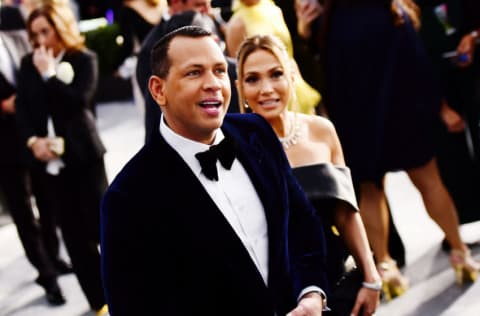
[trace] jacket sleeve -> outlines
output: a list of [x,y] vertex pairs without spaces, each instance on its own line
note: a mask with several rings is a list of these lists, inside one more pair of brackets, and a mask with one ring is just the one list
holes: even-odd
[[32,81],[32,77],[31,73],[32,69],[32,56],[33,55],[29,54],[22,59],[17,79],[17,93],[15,102],[16,104],[16,114],[15,116],[22,140],[26,144],[27,139],[31,136],[35,135],[34,125],[32,121],[31,117],[29,113],[28,103],[26,95],[29,93],[29,86]]
[[294,291],[296,298],[302,290],[309,286],[317,286],[327,293],[329,292],[326,274],[326,249],[325,236],[320,216],[316,215],[313,207],[309,201],[290,170],[287,173],[287,180],[289,193],[290,211],[289,242],[289,253],[290,251]]
[[168,229],[160,222],[154,221],[148,215],[158,210],[141,201],[142,196],[138,194],[132,194],[132,190],[126,190],[118,189],[115,185],[105,194],[101,207],[101,267],[104,290],[111,316],[154,315],[184,315],[178,305],[179,291],[176,286],[178,273],[176,271],[174,243],[169,241]]
[[287,187],[288,204],[289,208],[288,235],[288,239],[291,270],[293,281],[293,286],[295,298],[300,294],[302,290],[309,286],[316,286],[320,288],[328,294],[329,291],[326,274],[326,249],[325,236],[321,219],[318,215],[294,176],[289,163],[282,146],[269,124],[265,122],[268,126],[265,128],[272,140],[266,143],[272,144],[271,148],[273,153],[276,158],[284,176]]

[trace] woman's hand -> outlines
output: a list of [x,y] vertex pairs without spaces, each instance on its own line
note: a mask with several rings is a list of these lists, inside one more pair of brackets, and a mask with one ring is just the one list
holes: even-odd
[[457,54],[458,56],[462,56],[462,58],[458,58],[456,63],[460,67],[464,68],[470,66],[473,62],[475,47],[476,35],[475,37],[476,32],[472,32],[463,36],[458,46],[457,47]]
[[444,101],[442,104],[440,114],[441,117],[443,122],[447,128],[447,130],[451,133],[455,133],[462,132],[465,128],[465,122],[459,113],[458,113],[454,110]]
[[39,73],[44,77],[49,77],[55,75],[55,60],[53,55],[53,51],[51,48],[47,50],[44,46],[40,46],[34,50],[33,55],[33,63]]
[[58,157],[50,148],[50,141],[48,137],[38,137],[35,141],[30,147],[35,158],[41,161],[46,162],[58,158]]
[[[380,291],[378,291],[362,287],[357,294],[356,301],[351,313],[352,316],[369,316],[374,314],[378,307],[380,303]],[[361,309],[362,313],[359,313]]]
[[323,13],[323,8],[317,0],[295,0],[295,10],[297,18],[297,30],[300,36],[305,39],[309,39],[311,35],[311,25],[315,19]]

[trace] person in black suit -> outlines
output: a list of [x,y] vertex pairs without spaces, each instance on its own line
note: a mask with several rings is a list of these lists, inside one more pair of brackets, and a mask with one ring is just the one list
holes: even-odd
[[85,48],[84,39],[78,30],[75,18],[70,8],[65,6],[43,5],[32,11],[27,21],[27,28],[30,39],[34,46],[34,51],[22,59],[18,81],[17,104],[19,125],[24,141],[29,150],[31,164],[32,184],[35,190],[45,197],[57,216],[66,248],[78,280],[91,308],[101,315],[107,313],[102,287],[100,271],[99,234],[99,208],[101,197],[107,186],[107,181],[103,157],[106,150],[99,136],[92,110],[92,100],[95,93],[98,74],[96,56]]
[[14,31],[0,31],[0,58],[3,62],[0,66],[0,98],[1,102],[0,115],[0,143],[3,149],[0,158],[0,187],[5,194],[7,207],[16,226],[22,246],[29,261],[38,271],[37,283],[45,288],[47,301],[51,304],[56,305],[64,304],[65,300],[58,285],[57,276],[61,274],[71,272],[71,266],[60,257],[59,250],[59,241],[55,216],[44,202],[41,196],[35,196],[36,204],[40,217],[36,218],[31,201],[30,177],[24,155],[24,150],[18,130],[15,112],[15,103],[17,74],[21,58],[31,50],[26,32],[22,30]]
[[292,174],[281,145],[269,124],[257,114],[226,114],[231,94],[225,57],[209,31],[194,26],[184,26],[166,35],[153,47],[152,58],[153,74],[149,81],[149,89],[162,110],[160,125],[149,141],[126,165],[112,183],[104,196],[101,211],[101,236],[102,270],[106,295],[112,316],[133,315],[287,315],[322,315],[326,290],[324,235],[320,221]]

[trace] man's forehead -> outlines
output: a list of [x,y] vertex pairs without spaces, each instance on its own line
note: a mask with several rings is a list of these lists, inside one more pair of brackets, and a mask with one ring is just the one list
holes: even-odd
[[170,60],[174,61],[178,61],[182,63],[187,60],[190,60],[192,64],[196,60],[217,60],[217,62],[227,63],[219,45],[217,44],[212,36],[197,37],[195,38],[183,36],[178,36],[171,41],[168,53]]

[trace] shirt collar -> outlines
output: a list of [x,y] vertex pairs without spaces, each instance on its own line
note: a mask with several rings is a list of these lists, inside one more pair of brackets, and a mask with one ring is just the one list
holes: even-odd
[[[189,166],[197,177],[201,174],[201,167],[199,162],[195,156],[195,154],[205,151],[209,149],[211,145],[207,145],[203,143],[197,142],[182,136],[173,131],[166,123],[162,114],[161,116],[159,129],[161,134],[169,145],[173,147],[177,152]],[[221,142],[225,137],[221,129],[219,127],[216,132],[214,141],[212,145],[215,145]]]

